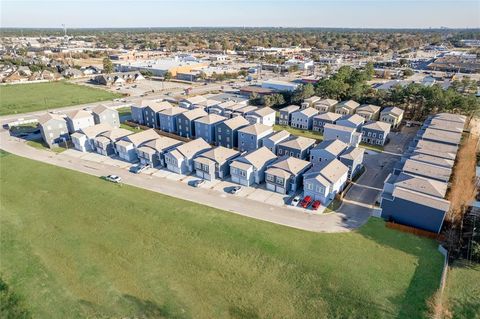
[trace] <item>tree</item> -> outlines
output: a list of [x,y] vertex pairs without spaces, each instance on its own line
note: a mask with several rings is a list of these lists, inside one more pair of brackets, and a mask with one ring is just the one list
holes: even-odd
[[111,61],[108,57],[105,57],[103,60],[103,67],[104,73],[105,73],[109,74],[113,72],[113,65]]
[[412,70],[408,68],[408,69],[403,70],[403,72],[404,76],[408,77],[413,75],[414,74],[413,70]]
[[164,79],[167,80],[173,79],[171,78],[173,77],[171,72],[169,71],[167,71],[164,75]]

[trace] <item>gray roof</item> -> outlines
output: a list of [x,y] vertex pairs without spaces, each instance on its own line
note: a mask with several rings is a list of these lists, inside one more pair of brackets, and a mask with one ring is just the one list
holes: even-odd
[[322,149],[328,152],[336,157],[345,150],[348,146],[347,144],[339,140],[325,140],[320,143],[314,148],[315,150],[320,149]]
[[182,116],[187,118],[187,119],[191,121],[207,115],[208,113],[204,111],[204,110],[200,108],[195,108],[197,109],[190,110],[183,113]]
[[117,111],[102,104],[99,105],[92,109],[92,112],[96,114],[100,114],[106,111],[113,111],[117,112]]
[[249,153],[242,157],[251,164],[257,169],[264,166],[265,164],[274,159],[278,157],[266,147],[262,147]]
[[396,187],[392,193],[393,197],[402,199],[416,203],[420,205],[426,206],[437,209],[444,212],[448,211],[450,206],[450,202],[444,199],[420,193],[419,192],[406,189],[400,187]]
[[330,123],[326,123],[324,126],[324,130],[329,130],[329,129],[342,131],[346,132],[353,133],[356,131],[355,128],[339,125],[332,124]]
[[316,109],[311,107],[310,107],[294,112],[294,114],[302,114],[308,117],[311,117],[319,113],[320,112]]
[[410,159],[417,161],[435,165],[448,168],[452,168],[454,164],[454,160],[447,159],[435,156],[433,156],[426,154],[420,154],[416,153],[418,154],[411,154]]
[[336,108],[345,107],[350,110],[355,110],[360,104],[353,100],[346,100],[348,101],[343,101],[337,104],[336,107]]
[[296,105],[289,105],[289,106],[282,108],[278,111],[282,112],[286,112],[290,113],[296,111],[300,109],[300,106]]
[[422,135],[422,139],[426,139],[440,142],[441,143],[446,142],[456,144],[460,144],[460,142],[462,135],[461,133],[452,132],[430,128],[427,128]]
[[197,139],[190,141],[179,146],[175,149],[178,152],[183,156],[187,158],[190,158],[195,154],[200,151],[209,149],[211,147],[206,141],[201,138],[197,138]]
[[189,110],[179,107],[171,107],[173,108],[168,108],[160,112],[161,116],[162,115],[172,116],[184,113],[188,111]]
[[314,103],[314,105],[324,105],[330,107],[335,105],[339,102],[337,100],[331,99],[323,99]]
[[221,165],[227,161],[232,159],[240,154],[238,151],[228,148],[221,146],[219,146],[208,150],[200,155],[195,159],[195,161],[199,161],[201,162],[203,157],[204,158],[210,160]]
[[340,156],[340,158],[346,158],[344,159],[354,160],[361,156],[363,156],[365,151],[363,150],[365,149],[357,147],[351,146],[350,145]]
[[362,129],[364,128],[379,131],[386,132],[390,132],[390,126],[392,126],[388,123],[380,121],[371,121],[364,125],[363,125]]
[[354,115],[348,115],[339,120],[336,121],[337,125],[343,125],[344,122],[349,122],[357,126],[358,126],[364,123],[365,120],[366,119],[357,114],[352,114]]
[[108,124],[104,123],[100,124],[99,124],[84,128],[80,130],[82,133],[86,135],[89,139],[93,138],[102,133],[109,131],[113,129],[113,127]]
[[381,112],[381,114],[389,114],[389,113],[397,117],[403,114],[404,112],[403,110],[397,107],[385,107]]
[[280,130],[282,131],[278,131],[274,132],[265,138],[275,143],[279,141],[283,141],[284,139],[289,137],[291,135],[288,131],[284,130]]
[[282,157],[276,162],[269,166],[266,172],[267,172],[273,175],[286,176],[293,175],[297,175],[303,170],[310,166],[311,164],[310,162],[293,157]]
[[239,129],[239,132],[244,133],[255,135],[260,135],[262,134],[273,130],[271,126],[263,125],[265,124],[255,123],[257,124],[250,125]]
[[299,137],[294,137],[283,142],[279,143],[279,146],[282,146],[294,149],[303,150],[304,150],[310,147],[315,144],[316,140],[314,139],[308,138],[301,136],[297,136]]
[[183,142],[167,137],[163,136],[159,136],[159,137],[153,140],[147,142],[138,148],[143,151],[148,148],[157,151],[163,151],[172,147],[183,144]]
[[458,147],[453,145],[449,145],[442,143],[431,141],[423,140],[419,140],[416,146],[416,148],[422,149],[420,148],[422,148],[443,153],[451,153],[456,154],[458,150]]
[[46,113],[38,118],[38,121],[40,125],[44,125],[45,124],[49,121],[52,120],[61,121],[66,123],[64,118],[62,115],[55,113]]
[[304,174],[304,178],[307,179],[313,178],[316,179],[324,185],[333,184],[339,181],[341,177],[348,173],[348,167],[336,159],[334,159],[330,161],[324,161],[314,165]]
[[231,129],[233,130],[250,124],[245,118],[241,116],[236,116],[238,117],[234,117],[223,122],[223,123]]
[[261,117],[267,116],[268,115],[276,113],[274,112],[276,111],[269,107],[261,107],[263,108],[259,108],[253,111],[249,112],[249,114],[257,115]]
[[436,165],[428,164],[409,159],[405,161],[402,171],[408,173],[423,176],[444,181],[448,181],[452,172],[451,169],[442,167]]
[[423,177],[405,173],[401,172],[396,178],[395,183],[395,187],[400,187],[432,196],[440,198],[444,198],[448,188],[448,184],[443,182]]
[[92,113],[88,111],[81,109],[80,110],[76,110],[68,112],[67,113],[68,118],[73,119],[79,119],[92,117]]
[[380,111],[380,107],[372,104],[364,104],[360,106],[356,109],[357,114],[359,112],[373,113],[371,114],[376,113]]
[[159,138],[160,135],[153,129],[147,129],[149,130],[141,131],[142,132],[131,134],[126,138],[136,146],[140,146],[143,143]]
[[205,116],[197,119],[196,118],[195,123],[212,124],[214,124],[226,120],[226,117],[221,116],[216,114],[209,114]]
[[329,112],[325,112],[314,116],[314,119],[318,119],[331,121],[334,122],[338,120],[344,116],[342,115],[337,113]]
[[425,148],[415,148],[412,154],[415,155],[419,154],[433,156],[431,157],[436,157],[454,161],[456,157],[456,153],[440,152],[436,150],[433,150]]

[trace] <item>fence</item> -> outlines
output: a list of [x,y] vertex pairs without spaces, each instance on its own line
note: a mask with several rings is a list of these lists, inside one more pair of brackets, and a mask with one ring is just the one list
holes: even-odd
[[[160,129],[154,129],[159,135],[175,139],[180,141],[187,142],[191,141],[191,139],[174,134],[159,130]],[[138,128],[145,130],[151,129],[150,127],[142,125],[139,124],[131,121],[126,121],[123,123],[131,127]]]
[[392,222],[387,222],[386,225],[389,228],[398,230],[404,232],[413,234],[422,237],[424,237],[437,240],[443,240],[445,236],[436,233],[427,231],[420,229]]

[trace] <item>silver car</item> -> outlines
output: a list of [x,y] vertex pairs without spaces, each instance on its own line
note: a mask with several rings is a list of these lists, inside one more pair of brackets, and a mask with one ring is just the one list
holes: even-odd
[[109,175],[105,177],[106,180],[114,183],[121,183],[122,180],[121,177],[120,177],[116,175]]

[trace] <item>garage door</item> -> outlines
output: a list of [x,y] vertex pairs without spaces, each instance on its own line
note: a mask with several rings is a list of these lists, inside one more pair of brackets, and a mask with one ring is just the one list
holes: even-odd
[[275,186],[274,184],[266,183],[266,186],[267,190],[275,191]]
[[238,176],[232,176],[232,182],[236,183],[240,183],[240,180]]
[[249,186],[248,180],[246,179],[240,179],[239,183],[242,185],[247,186]]
[[285,194],[285,188],[277,186],[276,188],[276,192],[278,193]]

